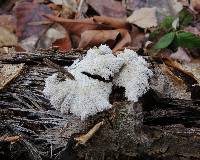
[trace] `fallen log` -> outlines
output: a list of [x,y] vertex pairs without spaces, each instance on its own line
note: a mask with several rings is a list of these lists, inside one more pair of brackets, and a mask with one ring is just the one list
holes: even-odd
[[[35,160],[44,159],[105,159],[133,159],[140,160],[147,159],[164,160],[170,159],[174,160],[179,159],[184,160],[188,159],[195,160],[200,159],[200,104],[198,99],[191,99],[191,91],[187,91],[187,85],[178,86],[173,79],[168,77],[161,68],[163,64],[152,63],[152,69],[154,72],[154,76],[151,80],[151,89],[142,97],[138,103],[133,103],[127,102],[123,95],[123,88],[114,88],[110,100],[113,105],[111,110],[103,112],[91,117],[84,121],[77,117],[71,114],[63,115],[52,107],[49,102],[42,93],[45,78],[58,70],[50,68],[43,63],[43,59],[47,58],[60,65],[69,65],[76,59],[82,55],[80,54],[73,55],[69,53],[64,54],[60,54],[56,52],[47,53],[43,53],[34,54],[16,54],[10,57],[0,59],[2,64],[8,64],[25,63],[27,69],[21,74],[9,85],[0,93],[0,117],[1,121],[0,125],[1,131],[0,136],[19,136],[22,138],[16,142],[0,141],[0,156],[4,159],[31,159]],[[79,138],[88,133],[94,126],[103,121],[103,123],[93,135],[83,144],[78,143]]]

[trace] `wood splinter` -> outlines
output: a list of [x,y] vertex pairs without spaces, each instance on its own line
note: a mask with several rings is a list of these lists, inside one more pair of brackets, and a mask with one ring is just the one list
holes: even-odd
[[20,140],[21,138],[21,136],[17,136],[19,135],[15,136],[1,136],[0,138],[0,142],[3,141],[14,143]]
[[77,140],[78,141],[76,145],[77,146],[80,144],[84,145],[90,138],[94,136],[94,135],[104,123],[104,120],[96,124],[93,128],[89,130],[89,132],[85,134],[75,138],[75,140]]

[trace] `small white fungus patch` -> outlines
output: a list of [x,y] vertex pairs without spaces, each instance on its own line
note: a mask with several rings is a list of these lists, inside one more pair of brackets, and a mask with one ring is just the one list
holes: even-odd
[[[112,90],[112,86],[114,85],[125,87],[125,94],[129,101],[137,102],[139,97],[141,97],[149,88],[148,80],[152,75],[152,71],[148,69],[148,65],[146,61],[141,57],[137,55],[133,50],[126,49],[117,56],[114,56],[111,49],[107,45],[102,45],[98,48],[88,49],[86,56],[82,60],[78,60],[73,63],[70,67],[67,67],[68,71],[74,75],[75,80],[66,79],[65,81],[59,81],[56,73],[46,79],[45,87],[43,92],[47,98],[49,98],[52,105],[63,113],[67,113],[70,112],[84,119],[91,115],[95,115],[97,113],[107,109],[111,108],[111,104],[109,102],[109,96]],[[85,72],[94,75],[100,76],[106,80],[113,78],[113,82],[107,82],[92,78],[87,75],[83,74]]]
[[125,64],[122,69],[116,77],[114,77],[113,83],[117,86],[121,86],[125,88],[125,95],[128,99],[130,101],[137,102],[139,97],[140,97],[149,89],[149,85],[148,80],[153,74],[151,70],[149,69],[148,68],[148,64],[145,60],[145,59],[137,55],[137,53],[129,49],[125,49],[124,52],[120,53],[117,57],[121,58],[125,60]]

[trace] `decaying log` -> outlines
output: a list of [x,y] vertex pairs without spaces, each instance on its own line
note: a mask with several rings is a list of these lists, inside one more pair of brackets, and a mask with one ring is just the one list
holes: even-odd
[[[124,89],[115,89],[110,98],[113,105],[112,109],[98,114],[82,122],[79,118],[71,114],[63,115],[52,107],[49,102],[42,93],[45,78],[55,72],[56,69],[49,68],[43,63],[43,59],[47,58],[60,65],[71,64],[71,62],[82,55],[78,54],[75,55],[54,53],[48,54],[32,54],[16,55],[8,58],[0,59],[2,64],[23,63],[27,66],[26,70],[0,94],[0,128],[1,130],[0,137],[5,136],[9,137],[16,136],[20,136],[20,140],[13,143],[4,140],[0,140],[0,157],[7,160],[12,159],[21,159],[44,160],[55,159],[59,160],[64,159],[109,159],[160,160],[196,160],[200,159],[200,101],[190,99],[191,92],[187,91],[187,86],[181,88],[167,76],[162,73],[161,66],[156,64],[152,67],[155,75],[151,82],[151,89],[142,97],[138,103],[134,103],[126,102],[121,93]],[[103,121],[105,121],[95,134],[83,145],[77,145],[77,138],[86,133],[97,124]]]

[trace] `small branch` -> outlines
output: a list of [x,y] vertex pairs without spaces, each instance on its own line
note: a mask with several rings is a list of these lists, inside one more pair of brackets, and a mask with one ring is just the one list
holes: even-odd
[[58,70],[60,72],[67,76],[69,79],[74,80],[75,80],[75,77],[63,67],[60,66],[54,63],[48,59],[46,58],[43,59],[43,60],[46,65],[52,68],[54,68]]
[[84,0],[80,0],[80,2],[78,8],[78,12],[80,12],[83,4]]
[[84,135],[82,135],[79,137],[78,137],[74,139],[78,141],[76,145],[76,146],[80,144],[85,144],[90,138],[94,136],[94,135],[104,123],[104,121],[102,121],[98,123],[90,130],[89,131],[89,132]]

